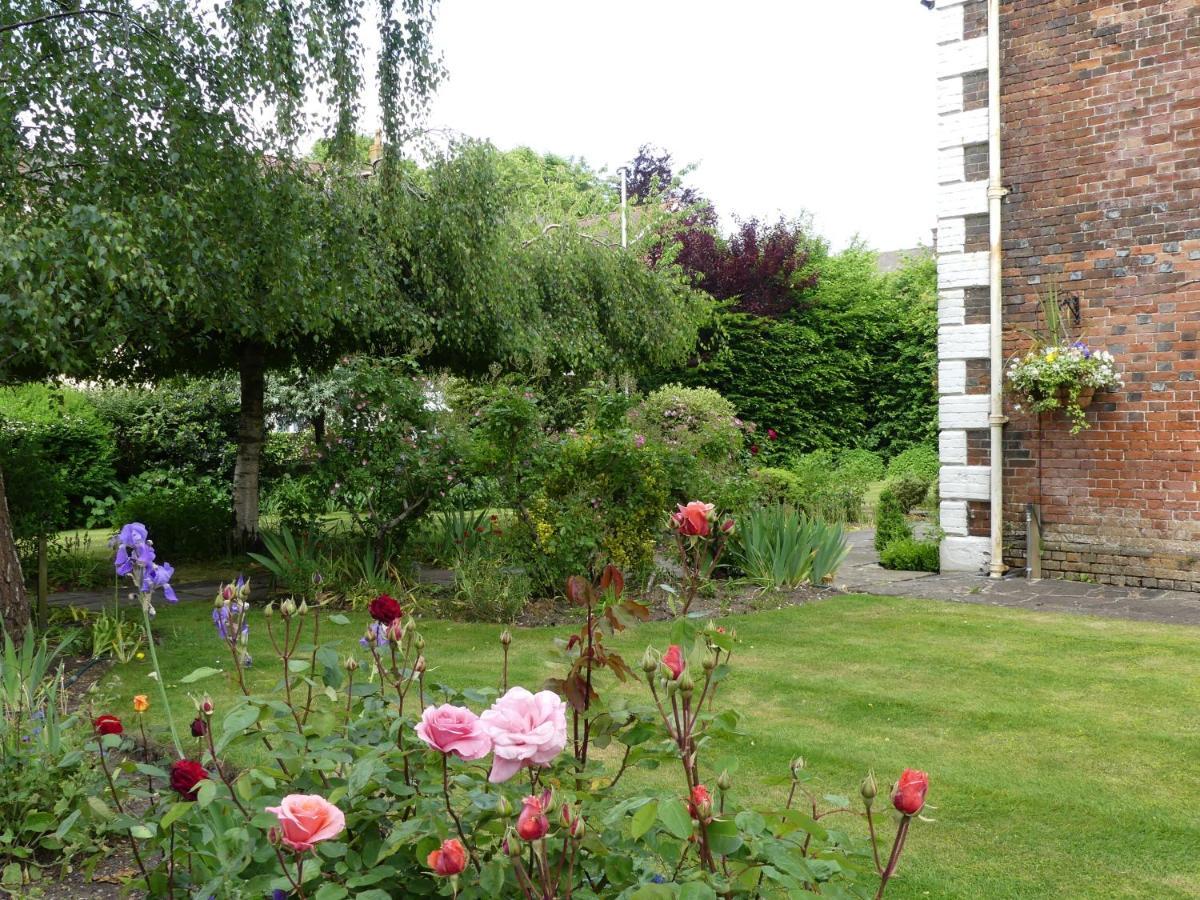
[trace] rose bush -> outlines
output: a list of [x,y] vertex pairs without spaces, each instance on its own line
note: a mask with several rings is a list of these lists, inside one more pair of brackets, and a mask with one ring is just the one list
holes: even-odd
[[[573,576],[565,594],[581,608],[582,626],[557,647],[567,671],[538,691],[507,683],[508,631],[499,640],[500,688],[458,688],[432,681],[426,656],[437,656],[411,615],[384,623],[362,616],[371,638],[351,652],[319,638],[322,618],[346,624],[344,615],[290,601],[264,607],[259,617],[278,653],[278,689],[259,696],[245,689],[237,643],[216,635],[230,653],[229,676],[244,692],[231,709],[216,709],[206,697],[196,703],[204,748],[198,759],[187,758],[177,744],[170,764],[133,763],[126,735],[99,733],[91,746],[110,788],[108,801],[96,800],[106,828],[129,844],[140,871],[130,886],[158,897],[287,897],[328,900],[426,896],[555,898],[762,897],[812,892],[831,897],[881,896],[898,863],[913,815],[924,807],[928,778],[906,771],[891,796],[900,817],[885,864],[871,807],[877,792],[872,777],[862,786],[863,811],[811,791],[803,761],[793,760],[787,801],[777,806],[738,791],[732,776],[710,769],[705,752],[714,741],[738,741],[738,714],[715,704],[719,686],[731,677],[734,634],[687,617],[674,622],[666,652],[647,647],[637,674],[604,639],[645,619],[646,607],[625,596],[622,574],[609,566],[596,583]],[[869,838],[858,837],[823,822],[833,812],[863,817]],[[656,772],[648,787],[627,790],[626,775],[637,768]],[[229,753],[253,745],[263,752],[238,756],[255,761],[238,768]],[[189,684],[220,674],[204,666],[182,679]],[[136,775],[160,780],[172,793],[149,787]],[[612,680],[627,682],[631,691],[612,693]]]

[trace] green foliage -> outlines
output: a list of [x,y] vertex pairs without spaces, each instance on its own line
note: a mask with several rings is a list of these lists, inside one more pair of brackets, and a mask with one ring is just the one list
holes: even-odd
[[0,869],[3,873],[3,887],[17,894],[16,887],[39,878],[39,872],[81,850],[94,848],[80,810],[88,796],[100,789],[98,773],[84,763],[72,730],[78,721],[76,716],[62,716],[61,673],[58,660],[67,641],[52,648],[45,638],[36,637],[28,628],[19,649],[5,632],[0,650],[0,820],[6,824],[0,843]]
[[865,494],[876,468],[870,459],[859,455],[848,456],[845,463],[838,463],[838,457],[829,451],[816,451],[803,455],[792,457],[787,468],[767,467],[753,470],[752,475],[758,488],[759,498],[765,502],[780,502],[795,506],[810,516],[824,521],[853,523],[862,521]]
[[[92,590],[112,586],[114,578],[110,552],[107,547],[98,546],[89,533],[77,535],[51,534],[47,542],[47,567],[48,581],[51,591]],[[27,584],[31,587],[36,584],[37,570],[37,541],[31,538],[18,541],[17,545]]]
[[488,509],[470,509],[450,506],[427,517],[415,539],[418,552],[423,559],[445,566],[452,566],[460,556],[472,554],[479,544],[491,537],[499,537],[504,533],[500,527],[498,514],[489,514]]
[[928,439],[936,433],[936,268],[931,260],[918,258],[894,275],[880,276],[873,253],[855,247],[836,255],[818,257],[818,283],[796,308],[773,319],[723,312],[704,336],[697,364],[668,376],[685,384],[711,386],[731,401],[740,416],[760,426],[759,449],[768,450],[760,431],[772,427],[779,435],[777,451],[782,454],[862,446],[885,454]]
[[880,556],[880,564],[883,568],[904,571],[919,571],[937,573],[940,569],[940,557],[939,544],[934,541],[921,541],[908,537],[900,537],[887,544]]
[[492,542],[477,543],[461,551],[454,561],[454,596],[452,602],[441,606],[443,612],[472,621],[511,623],[521,614],[533,591],[532,581],[523,571],[511,565],[497,550]]
[[264,567],[271,575],[276,588],[288,596],[299,598],[314,598],[321,585],[323,577],[322,570],[327,568],[318,540],[318,536],[307,532],[293,533],[285,524],[275,532],[264,530],[260,534],[266,553],[250,552],[249,556]]
[[841,475],[857,484],[865,485],[883,479],[886,469],[884,462],[878,454],[869,450],[860,448],[841,451],[837,456],[837,469]]
[[502,504],[516,513],[504,539],[513,547],[514,561],[526,569],[538,591],[561,592],[567,576],[582,571],[595,572],[609,562],[641,577],[652,567],[655,542],[663,527],[672,495],[670,474],[671,456],[664,446],[647,440],[641,446],[627,420],[630,399],[618,392],[597,392],[591,396],[589,411],[577,429],[548,434],[538,396],[521,386],[498,384],[475,420],[473,447],[474,468],[496,477]]
[[237,436],[239,400],[236,380],[228,378],[179,378],[166,380],[150,388],[112,386],[90,390],[88,398],[115,438],[117,451],[117,473],[122,480],[133,478],[152,469],[169,469],[194,472],[202,476],[224,479],[231,477]]
[[912,473],[907,473],[888,482],[888,488],[895,497],[902,510],[906,513],[910,512],[924,501],[928,495],[931,483]]
[[787,505],[772,504],[753,508],[739,518],[730,551],[732,561],[747,578],[764,587],[777,588],[795,588],[806,582],[820,585],[833,576],[849,551],[843,527],[809,518]]
[[294,476],[285,474],[272,480],[269,484],[264,506],[265,511],[281,525],[296,531],[312,529],[329,508],[329,498],[325,484],[318,477],[310,475]]
[[912,475],[929,484],[937,481],[940,469],[940,463],[937,447],[924,444],[912,447],[902,452],[892,459],[888,466],[887,475],[890,480]]
[[144,524],[162,547],[169,547],[173,559],[205,559],[223,555],[227,551],[232,523],[227,489],[213,479],[198,477],[191,473],[155,470],[132,480],[123,499],[117,505],[112,525],[117,529],[124,523],[136,521]]
[[874,545],[876,550],[881,553],[891,544],[898,540],[911,539],[912,531],[907,521],[903,507],[894,493],[889,489],[885,489],[880,496],[875,515],[875,526]]
[[345,371],[336,409],[328,420],[326,437],[321,449],[323,460],[315,472],[331,498],[350,513],[352,524],[371,540],[377,553],[384,555],[389,543],[400,545],[427,510],[443,501],[447,489],[457,481],[458,435],[449,420],[436,420],[427,400],[426,383],[416,375],[410,362],[396,359],[369,359],[360,357],[343,363]]

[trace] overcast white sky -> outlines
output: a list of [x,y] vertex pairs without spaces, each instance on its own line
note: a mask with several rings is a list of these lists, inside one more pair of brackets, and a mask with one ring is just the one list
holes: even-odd
[[586,158],[592,165],[614,170],[647,141],[667,148],[677,161],[699,164],[690,180],[727,216],[813,213],[817,229],[840,248],[856,233],[878,250],[928,244],[935,221],[935,127],[933,14],[915,0],[606,0],[440,0],[435,39],[450,73],[433,104],[430,124],[490,139],[504,150],[519,145]]

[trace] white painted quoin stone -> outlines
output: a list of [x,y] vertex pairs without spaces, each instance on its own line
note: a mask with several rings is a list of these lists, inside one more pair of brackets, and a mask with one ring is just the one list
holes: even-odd
[[946,536],[941,544],[941,568],[947,572],[978,572],[986,569],[990,548],[989,538],[970,535],[970,502],[989,500],[990,466],[968,465],[968,432],[988,428],[989,395],[969,392],[968,361],[989,358],[989,325],[975,320],[967,324],[966,296],[969,289],[989,286],[989,252],[966,252],[965,217],[988,214],[987,181],[965,181],[964,146],[987,142],[989,125],[988,108],[964,110],[963,75],[987,69],[987,36],[964,40],[964,0],[939,0],[935,9],[937,44],[937,184],[939,309],[938,314],[939,389],[940,523]]

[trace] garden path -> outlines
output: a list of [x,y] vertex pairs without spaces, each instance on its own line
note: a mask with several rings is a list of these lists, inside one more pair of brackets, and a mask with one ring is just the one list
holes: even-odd
[[[1013,607],[1045,612],[1076,613],[1137,620],[1200,626],[1200,593],[1094,584],[1053,579],[1030,582],[1019,572],[999,580],[972,574],[936,574],[885,570],[878,565],[871,528],[850,533],[851,551],[836,580],[836,587],[847,592]],[[53,606],[77,606],[97,611],[112,602],[112,590],[89,592],[64,592],[51,595],[50,601]],[[203,581],[175,587],[181,602],[198,601],[211,602],[220,586],[218,581]],[[266,600],[266,584],[260,580],[253,589],[252,600]]]
[[1200,625],[1200,593],[1096,584],[1055,579],[1027,580],[1021,570],[999,580],[973,574],[938,574],[892,571],[879,567],[873,544],[874,530],[865,529],[850,534],[851,552],[835,580],[839,589],[849,592],[1022,608],[1044,612],[1074,613],[1177,624]]

